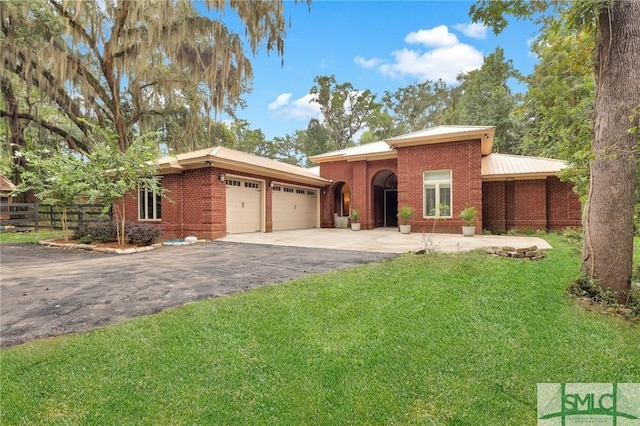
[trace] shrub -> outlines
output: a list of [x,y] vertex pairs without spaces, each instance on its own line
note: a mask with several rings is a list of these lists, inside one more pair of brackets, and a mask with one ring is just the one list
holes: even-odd
[[115,224],[111,221],[96,221],[94,222],[82,222],[74,231],[73,239],[77,239],[86,244],[93,242],[98,242],[105,243],[117,241],[117,237]]
[[579,297],[586,297],[591,299],[595,302],[607,305],[615,304],[616,302],[615,298],[610,290],[603,290],[595,281],[584,276],[579,277],[569,286],[568,291],[572,294]]
[[145,246],[150,245],[160,237],[161,231],[158,227],[148,224],[142,223],[130,222],[125,225],[125,231],[129,244],[143,245]]

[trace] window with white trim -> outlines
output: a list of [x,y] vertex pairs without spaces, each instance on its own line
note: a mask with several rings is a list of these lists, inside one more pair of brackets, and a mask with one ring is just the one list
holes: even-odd
[[140,187],[139,194],[139,220],[161,220],[161,196],[155,190],[144,187]]
[[439,171],[426,171],[423,173],[424,205],[423,217],[443,217],[447,218],[452,217],[452,174],[451,170],[443,170]]

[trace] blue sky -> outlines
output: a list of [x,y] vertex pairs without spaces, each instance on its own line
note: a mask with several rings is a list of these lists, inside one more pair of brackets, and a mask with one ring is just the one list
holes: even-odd
[[244,96],[248,107],[237,112],[238,116],[249,121],[253,129],[262,129],[268,139],[293,133],[296,129],[304,129],[312,117],[322,118],[317,104],[309,103],[309,91],[316,76],[334,74],[338,83],[349,82],[358,90],[371,89],[379,101],[385,90],[392,91],[416,82],[441,78],[448,83],[454,83],[457,73],[478,68],[482,65],[482,58],[499,46],[505,50],[505,58],[513,60],[515,67],[525,74],[532,73],[536,60],[528,47],[538,28],[530,22],[514,20],[501,35],[494,36],[490,29],[471,23],[468,13],[471,1],[349,1],[315,0],[309,9],[306,3],[285,2],[285,15],[290,18],[291,26],[287,31],[283,59],[273,52],[268,55],[262,50],[252,60],[254,76],[252,93]]

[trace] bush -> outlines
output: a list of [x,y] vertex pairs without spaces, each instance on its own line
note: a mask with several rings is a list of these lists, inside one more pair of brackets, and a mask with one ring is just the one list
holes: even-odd
[[141,223],[131,222],[126,224],[125,231],[130,244],[142,245],[146,246],[150,245],[160,237],[161,231],[158,227],[149,224]]
[[97,221],[93,222],[82,222],[74,231],[73,239],[77,239],[86,244],[93,242],[107,243],[117,241],[117,236],[115,224],[111,221]]
[[569,286],[568,291],[572,294],[579,297],[586,297],[591,299],[595,302],[609,305],[617,303],[614,297],[610,290],[604,290],[594,281],[584,276],[580,276]]

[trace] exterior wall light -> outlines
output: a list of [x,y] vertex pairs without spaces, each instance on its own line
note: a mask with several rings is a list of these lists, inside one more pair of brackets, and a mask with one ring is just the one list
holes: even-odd
[[222,173],[218,175],[219,180],[223,182],[225,181],[225,175],[226,174]]

